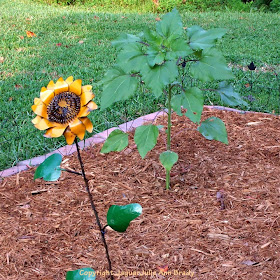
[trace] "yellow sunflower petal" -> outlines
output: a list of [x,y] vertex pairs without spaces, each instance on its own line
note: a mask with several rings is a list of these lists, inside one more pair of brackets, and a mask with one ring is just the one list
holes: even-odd
[[83,92],[92,91],[92,86],[90,85],[84,85],[86,86],[82,86],[82,94]]
[[35,123],[35,127],[40,130],[45,130],[51,127],[53,127],[54,123],[47,120],[48,119],[42,118],[36,125]]
[[73,84],[73,76],[69,76],[65,81],[69,86],[72,82]]
[[54,92],[51,90],[47,90],[45,91],[40,93],[40,98],[42,101],[43,102],[44,102],[47,106],[50,102],[54,97]]
[[60,126],[49,128],[44,135],[45,137],[49,138],[53,138],[60,137],[64,132],[67,126],[67,125],[63,126]]
[[42,118],[40,116],[36,116],[33,120],[32,118],[32,123],[35,125],[39,123]]
[[74,144],[73,143],[76,137],[76,135],[72,133],[70,129],[68,128],[67,128],[64,133],[65,138],[68,145]]
[[79,79],[77,80],[76,80],[72,83],[69,85],[69,91],[75,93],[76,95],[80,95],[82,91],[82,81],[83,80]]
[[31,106],[32,109],[34,113],[42,117],[47,119],[47,108],[45,104],[41,101],[40,102],[38,105],[35,105]]
[[89,115],[91,111],[85,106],[83,107],[82,107],[77,117],[79,118],[80,117],[85,117]]
[[52,79],[47,86],[47,89],[50,90],[54,90],[55,85]]
[[81,106],[83,106],[90,102],[94,97],[94,94],[92,92],[88,91],[84,92],[82,92],[81,97],[80,95],[81,101]]
[[41,90],[41,92],[43,92],[47,90],[47,88],[46,87],[42,87]]
[[55,94],[59,94],[59,93],[68,91],[69,89],[69,85],[62,79],[64,78],[59,78],[56,83],[55,86],[54,90]]
[[83,122],[83,123],[87,131],[91,133],[93,130],[93,126],[90,120],[86,117],[82,118],[79,119]]
[[92,101],[91,101],[86,105],[90,111],[94,110],[98,108],[97,104]]
[[34,98],[34,105],[36,105],[40,104],[41,101],[40,98]]
[[85,134],[86,128],[82,121],[78,120],[80,119],[75,119],[74,121],[69,124],[69,129],[70,127],[71,132],[78,136],[81,140],[83,139]]

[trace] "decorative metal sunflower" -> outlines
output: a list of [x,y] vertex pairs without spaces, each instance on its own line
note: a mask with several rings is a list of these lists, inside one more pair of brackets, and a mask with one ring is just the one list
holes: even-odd
[[59,137],[63,134],[65,136],[67,144],[72,144],[77,136],[82,140],[85,134],[85,131],[92,132],[93,126],[91,122],[87,117],[91,111],[97,109],[97,105],[91,100],[95,97],[92,91],[92,86],[88,85],[82,86],[82,80],[79,79],[74,81],[72,75],[64,81],[63,78],[59,78],[56,83],[50,81],[47,88],[43,87],[40,93],[40,98],[34,98],[34,105],[31,107],[33,111],[37,115],[32,121],[35,127],[41,130],[47,130],[44,136],[50,138],[55,137]]

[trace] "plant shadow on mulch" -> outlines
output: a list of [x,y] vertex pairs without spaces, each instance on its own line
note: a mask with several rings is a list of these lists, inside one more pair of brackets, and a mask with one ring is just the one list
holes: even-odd
[[[129,148],[122,152],[103,155],[99,153],[101,146],[97,145],[81,152],[92,192],[102,223],[106,225],[106,213],[111,204],[141,203],[144,213],[132,222],[125,233],[118,233],[108,229],[106,235],[115,274],[123,273],[118,279],[280,279],[280,131],[280,119],[276,116],[254,113],[243,114],[205,109],[202,118],[213,116],[220,117],[225,123],[228,131],[229,145],[204,139],[190,122],[184,117],[173,116],[172,149],[179,154],[179,160],[171,172],[172,188],[169,192],[165,190],[165,172],[159,161],[159,155],[165,148],[165,133],[161,132],[157,146],[142,161],[132,140]],[[65,279],[66,271],[87,267],[91,267],[100,273],[108,268],[104,249],[82,178],[65,172],[57,182],[33,181],[35,167],[29,170],[5,179],[1,182],[0,195],[0,279]],[[71,167],[79,172],[79,164],[75,154],[63,159],[63,167]],[[146,272],[144,276],[126,276],[125,273]],[[167,276],[161,275],[159,267],[168,266]],[[163,117],[158,117],[157,124],[167,124]],[[217,196],[224,198],[224,208]],[[97,279],[109,279],[98,274]]]

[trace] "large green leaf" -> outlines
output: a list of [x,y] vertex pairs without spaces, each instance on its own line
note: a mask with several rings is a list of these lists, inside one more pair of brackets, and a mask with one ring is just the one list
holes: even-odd
[[175,80],[178,75],[178,69],[176,63],[176,61],[168,61],[161,65],[155,65],[155,66],[144,71],[142,71],[142,77],[147,87],[149,87],[152,91],[152,93],[156,96],[154,97],[159,97],[163,92],[165,86],[171,83]]
[[193,53],[192,49],[189,46],[186,41],[182,38],[175,38],[177,39],[172,39],[170,42],[170,44],[167,42],[168,49],[166,53],[166,60],[171,60],[176,59],[176,60],[180,57],[185,57]]
[[234,91],[233,87],[225,82],[221,82],[219,85],[219,89],[217,90],[220,95],[222,102],[226,104],[227,105],[232,106],[243,105],[247,106],[248,105],[247,102],[244,101],[238,93]]
[[198,128],[198,130],[206,139],[211,140],[215,140],[228,144],[228,140],[226,128],[224,122],[220,119],[216,117],[211,117],[209,118],[201,123],[201,124]]
[[175,34],[181,36],[183,33],[183,26],[181,18],[177,9],[175,8],[170,12],[166,14],[163,16],[161,21],[157,22],[156,27],[157,33],[164,37],[168,38],[170,36]]
[[207,50],[203,50],[200,58],[197,62],[193,63],[190,67],[190,72],[193,77],[202,81],[205,82],[214,80],[233,79],[234,77],[223,56],[218,50],[214,49],[205,49]]
[[112,151],[122,151],[128,144],[128,134],[118,129],[112,131],[109,136],[106,140],[101,150],[101,153],[108,153]]
[[226,32],[226,29],[221,28],[217,28],[208,30],[205,30],[199,26],[192,26],[187,29],[187,35],[189,39],[189,44],[191,48],[195,50],[206,49],[210,48],[214,46],[215,46],[217,39],[221,38]]
[[173,166],[178,160],[178,154],[174,152],[170,151],[165,151],[160,154],[160,161],[166,170],[169,171],[171,170]]
[[112,205],[109,209],[107,215],[107,223],[110,227],[116,231],[120,232],[124,232],[127,228],[132,220],[133,220],[142,214],[142,209],[141,205],[137,203],[132,203],[134,204],[130,204],[122,206],[116,205]]
[[128,44],[138,42],[142,41],[141,40],[141,38],[142,34],[140,34],[137,36],[136,36],[132,34],[121,34],[116,40],[112,41],[112,45],[119,49],[124,48]]
[[167,38],[164,38],[155,33],[151,31],[146,31],[147,35],[144,36],[148,38],[147,41],[148,46],[147,53],[147,59],[150,66],[152,67],[156,64],[160,65],[166,60],[176,60],[180,57],[185,57],[193,52],[186,41],[182,38],[175,34],[172,35]]
[[188,109],[185,115],[193,122],[198,123],[200,122],[201,116],[203,109],[204,100],[204,96],[202,92],[199,88],[193,87],[188,89],[184,92],[178,95],[173,96],[171,100],[171,104],[172,108],[178,115],[182,115],[181,112],[181,105],[184,109]]
[[144,31],[144,36],[148,45],[152,45],[161,46],[163,41],[163,37],[161,36],[157,33],[149,28],[145,28]]
[[102,82],[104,86],[103,91],[101,95],[101,108],[102,110],[108,107],[112,104],[117,101],[125,100],[132,96],[136,90],[138,85],[138,81],[136,77],[132,76],[124,71],[121,67],[114,67],[107,72]]
[[147,60],[149,64],[149,66],[153,67],[154,66],[157,64],[159,65],[163,63],[165,59],[166,53],[167,52],[160,47],[158,46],[150,46],[147,51]]
[[138,72],[142,70],[143,68],[148,67],[147,58],[147,57],[143,50],[143,46],[139,43],[130,43],[132,44],[127,44],[119,54],[117,58],[117,64],[122,66],[120,67],[127,72],[131,72],[135,71]]
[[60,177],[61,173],[60,165],[62,160],[62,158],[61,154],[56,153],[50,156],[41,163],[37,168],[34,175],[34,180],[38,178],[42,178],[46,181],[55,181]]
[[96,278],[96,272],[91,268],[81,268],[81,269],[73,271],[68,271],[66,274],[66,280],[95,280]]
[[153,149],[157,142],[157,139],[159,134],[159,130],[157,126],[151,124],[149,125],[144,125],[137,127],[135,131],[134,140],[137,146],[139,153],[142,158],[144,158],[149,151]]

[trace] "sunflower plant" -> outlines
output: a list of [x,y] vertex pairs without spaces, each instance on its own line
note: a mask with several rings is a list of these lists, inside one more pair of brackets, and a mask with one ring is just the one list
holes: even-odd
[[[157,98],[164,94],[166,98],[166,109],[168,117],[166,134],[167,138],[166,151],[160,154],[159,160],[166,170],[166,189],[170,189],[170,170],[178,160],[178,154],[172,151],[171,136],[171,129],[172,125],[171,118],[172,111],[175,111],[178,115],[182,115],[182,108],[185,109],[187,118],[198,125],[197,130],[206,138],[210,140],[218,140],[228,145],[227,133],[225,125],[221,119],[213,117],[201,122],[201,116],[203,109],[205,92],[217,93],[224,104],[232,106],[241,105],[246,105],[237,92],[234,91],[233,87],[223,80],[232,80],[234,76],[221,52],[216,47],[216,41],[226,33],[226,29],[220,28],[205,30],[199,26],[184,28],[179,12],[175,8],[173,11],[164,15],[161,20],[157,22],[155,30],[146,29],[138,35],[124,34],[112,42],[118,52],[115,65],[107,71],[102,81],[103,89],[101,100],[101,110],[111,106],[114,102],[121,101],[131,98],[136,92],[140,84],[146,86],[149,92]],[[135,131],[134,139],[141,157],[144,158],[149,151],[156,145],[160,127],[152,124],[137,127]],[[113,151],[120,151],[128,145],[128,135],[120,130],[115,130],[110,134],[101,151],[105,153]],[[211,82],[220,81],[219,85],[214,89],[201,89],[196,85],[200,82]]]
[[[37,168],[34,175],[34,179],[41,178],[47,181],[55,181],[59,179],[62,170],[82,176],[84,180],[87,193],[92,207],[105,249],[109,267],[109,271],[113,271],[107,243],[105,237],[105,230],[108,225],[114,230],[120,232],[124,232],[127,228],[132,220],[138,217],[142,212],[142,208],[140,204],[136,203],[125,205],[113,205],[108,209],[107,216],[107,224],[102,226],[89,186],[81,156],[77,138],[83,141],[86,131],[92,132],[94,126],[88,118],[91,111],[97,109],[97,105],[91,100],[95,97],[92,91],[92,86],[88,85],[82,86],[82,80],[79,79],[74,81],[72,75],[65,80],[59,78],[55,84],[52,80],[47,86],[42,88],[40,94],[40,98],[35,98],[32,107],[33,112],[37,115],[32,121],[35,127],[40,130],[46,130],[44,136],[50,138],[64,136],[68,145],[75,143],[79,162],[80,162],[81,172],[61,168],[60,165],[62,160],[62,156],[56,153],[50,156],[42,163]],[[85,279],[80,270],[78,271],[71,271],[67,272],[66,279]],[[90,268],[86,268],[81,271],[94,271]],[[114,279],[112,273],[110,273],[110,279]]]

